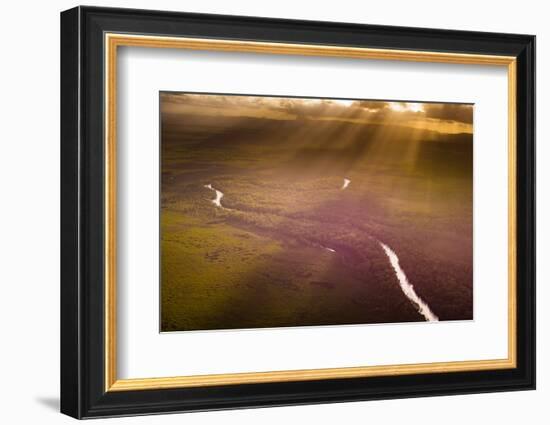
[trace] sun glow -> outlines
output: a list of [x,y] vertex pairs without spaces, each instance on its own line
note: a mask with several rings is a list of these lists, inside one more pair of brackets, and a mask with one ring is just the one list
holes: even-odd
[[350,106],[355,102],[354,100],[338,99],[331,99],[330,101],[335,104],[342,106]]
[[389,103],[389,107],[392,111],[399,112],[421,112],[424,110],[422,104],[418,103],[398,102],[391,102]]

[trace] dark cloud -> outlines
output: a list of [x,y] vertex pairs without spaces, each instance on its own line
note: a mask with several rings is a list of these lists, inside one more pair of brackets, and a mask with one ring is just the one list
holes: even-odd
[[448,121],[455,121],[473,125],[473,105],[436,103],[425,103],[423,106],[424,112],[427,118],[438,119]]
[[354,101],[354,106],[357,106],[361,108],[366,109],[370,111],[382,111],[389,108],[389,103],[384,101],[359,100],[355,100],[357,101]]

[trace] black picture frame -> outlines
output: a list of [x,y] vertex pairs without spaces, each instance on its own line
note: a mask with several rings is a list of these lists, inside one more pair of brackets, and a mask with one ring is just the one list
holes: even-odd
[[[260,18],[90,7],[77,7],[61,13],[61,412],[76,418],[82,418],[320,403],[535,389],[535,37],[530,35],[504,34]],[[320,380],[111,392],[105,391],[104,288],[104,144],[104,36],[105,32],[256,41],[440,52],[515,56],[517,61],[517,173],[517,367],[512,369]]]

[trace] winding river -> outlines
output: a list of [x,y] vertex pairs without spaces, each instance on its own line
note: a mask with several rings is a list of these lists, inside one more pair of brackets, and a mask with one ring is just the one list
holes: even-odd
[[344,178],[344,182],[342,188],[341,186],[341,190],[345,190],[348,187],[351,182],[352,181],[346,178]]
[[221,204],[221,199],[223,198],[224,194],[220,191],[214,188],[213,188],[211,184],[208,184],[203,187],[210,189],[216,193],[216,198],[210,201],[213,203],[213,204],[220,208],[224,208]]
[[[412,284],[410,284],[406,275],[399,263],[399,259],[396,253],[387,245],[382,242],[378,241],[388,258],[398,280],[401,289],[404,294],[417,309],[420,314],[424,317],[426,321],[434,322],[439,321],[438,317],[432,312],[430,308],[416,293]],[[210,201],[217,207],[224,209],[227,209],[221,205],[221,201],[224,196],[223,192],[216,189],[210,184],[204,185],[204,186],[204,187],[215,192],[216,198]],[[340,190],[345,190],[352,181],[344,177],[344,183]],[[321,247],[330,252],[335,253],[334,249],[320,245]]]

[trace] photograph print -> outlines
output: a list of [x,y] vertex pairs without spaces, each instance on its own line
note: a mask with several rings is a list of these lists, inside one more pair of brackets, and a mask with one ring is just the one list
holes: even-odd
[[292,97],[174,92],[160,92],[160,310],[161,332],[311,326],[473,320],[473,104],[404,101]]

